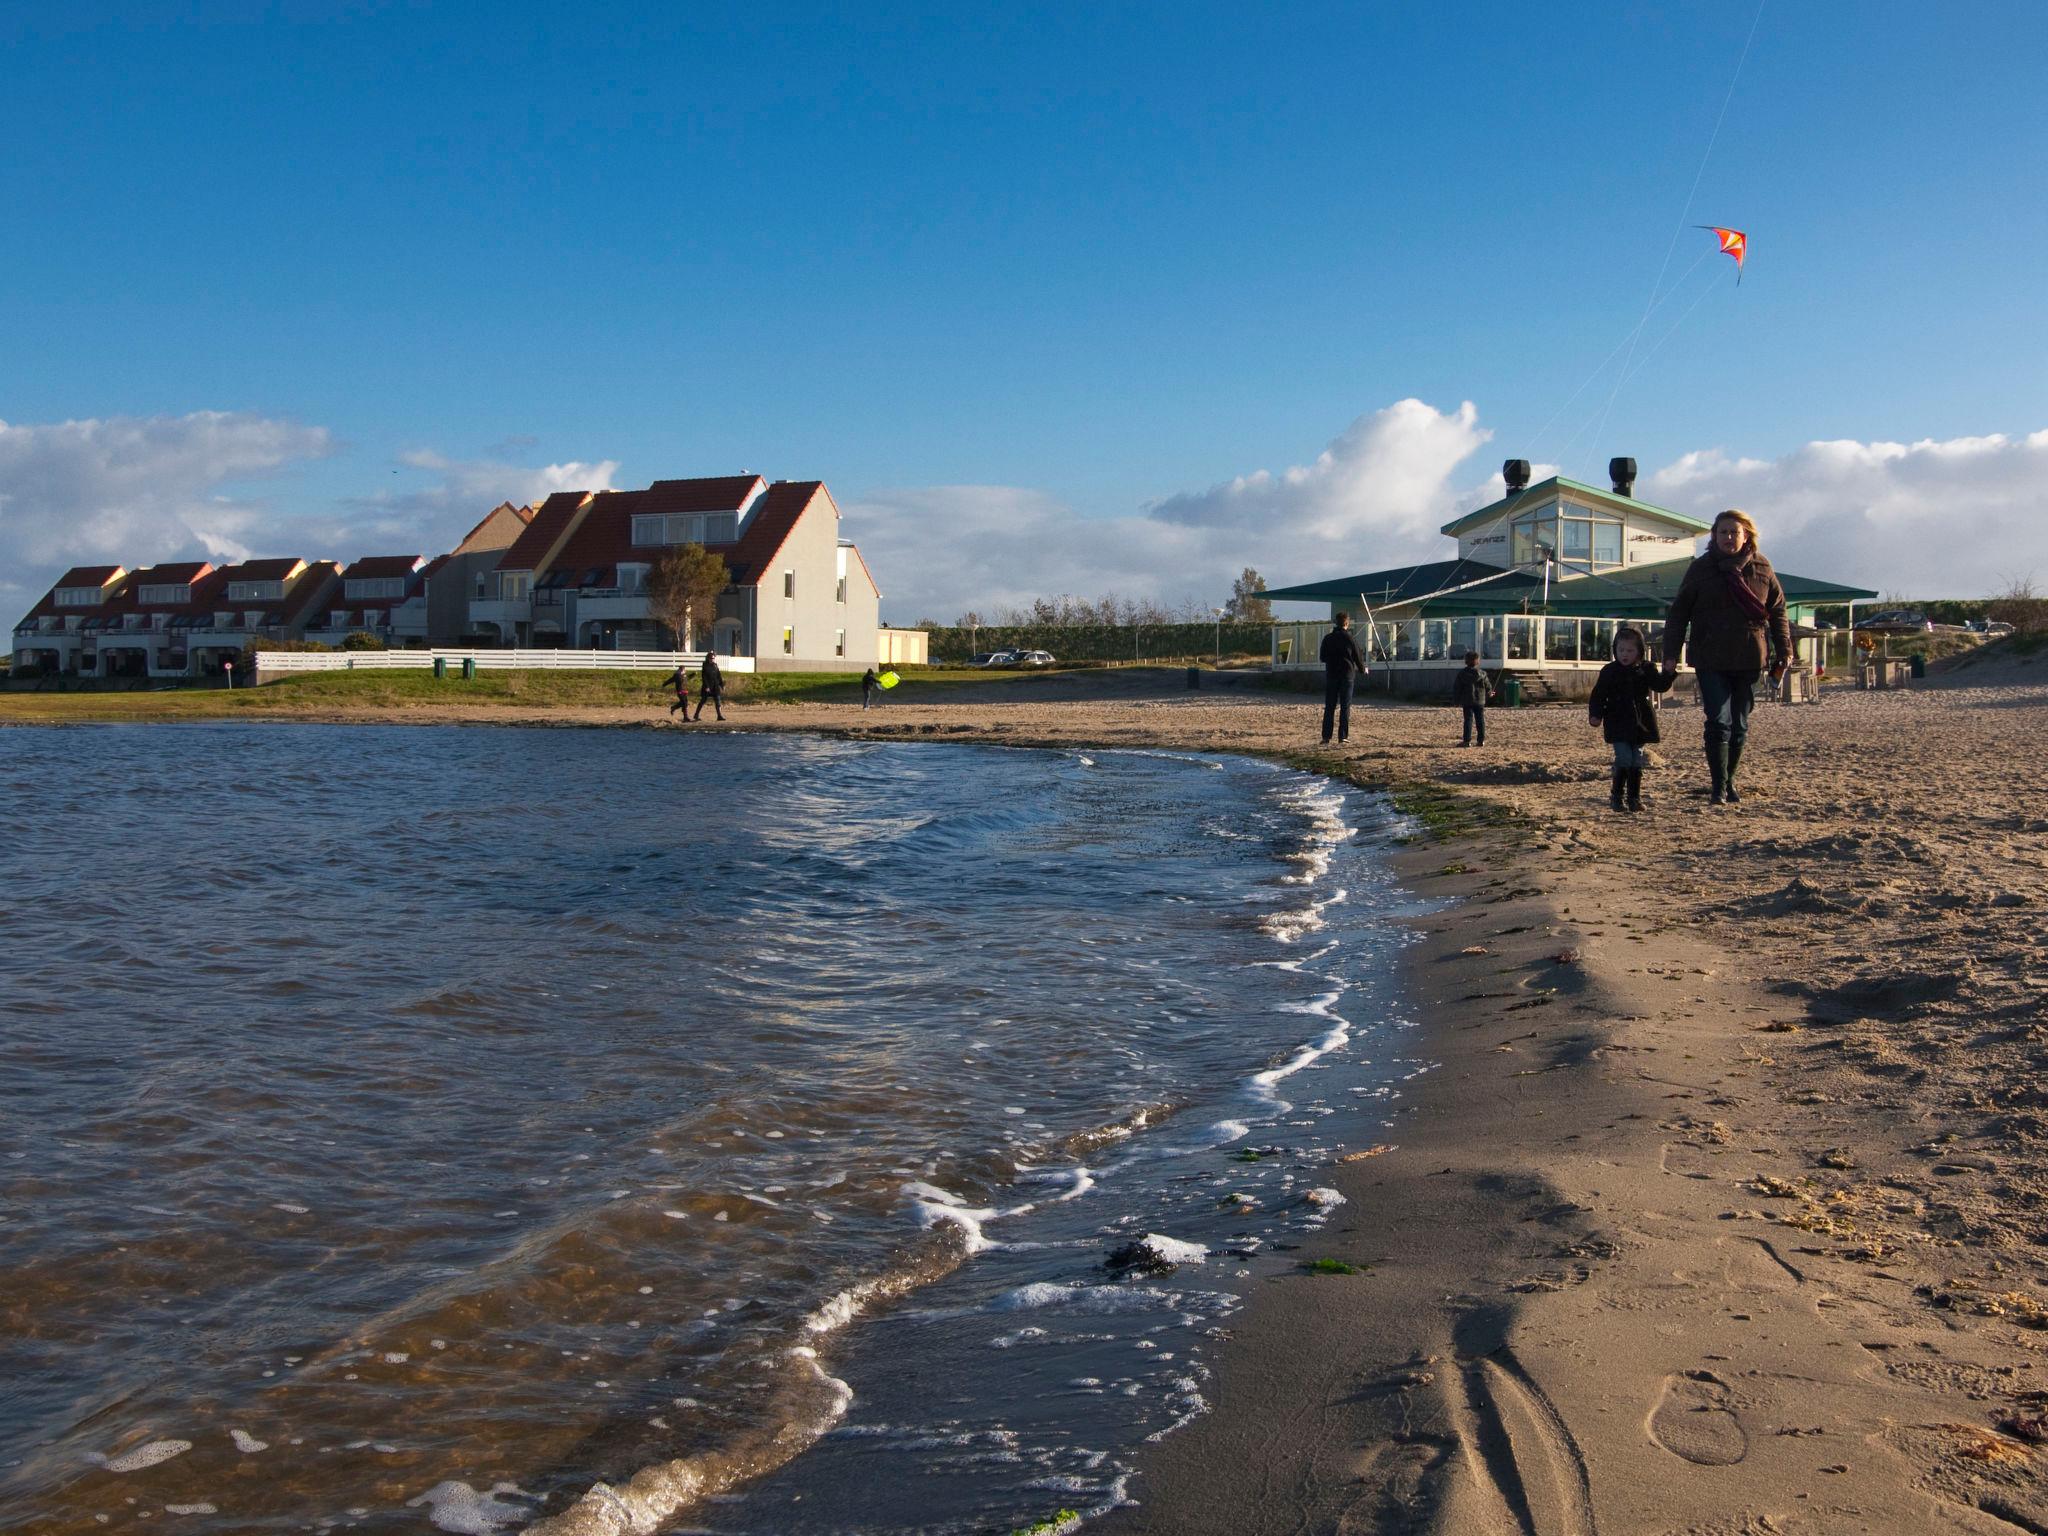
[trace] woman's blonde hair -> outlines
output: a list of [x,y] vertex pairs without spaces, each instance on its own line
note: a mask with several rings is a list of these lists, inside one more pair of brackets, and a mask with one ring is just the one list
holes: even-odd
[[1746,513],[1738,509],[1730,508],[1719,513],[1714,520],[1714,526],[1717,530],[1720,521],[1733,520],[1745,532],[1744,551],[1753,550],[1757,547],[1758,537],[1756,526]]

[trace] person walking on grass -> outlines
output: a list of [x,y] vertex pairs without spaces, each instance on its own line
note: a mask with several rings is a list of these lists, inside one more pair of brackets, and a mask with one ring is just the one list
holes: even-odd
[[879,685],[878,673],[871,665],[865,672],[860,681],[861,695],[861,706],[864,712],[872,707],[873,696]]
[[1473,745],[1475,737],[1478,745],[1483,747],[1486,739],[1485,711],[1487,703],[1495,694],[1492,684],[1481,669],[1478,652],[1468,650],[1465,656],[1463,668],[1453,679],[1452,690],[1453,701],[1461,706],[1463,714],[1463,735],[1459,745],[1464,748]]
[[1604,739],[1613,749],[1610,807],[1617,811],[1640,811],[1642,771],[1647,764],[1647,746],[1660,740],[1656,696],[1672,687],[1672,674],[1660,671],[1647,659],[1644,635],[1631,625],[1618,628],[1613,639],[1613,658],[1599,672],[1589,703],[1589,724],[1601,727]]
[[670,676],[664,680],[663,686],[674,688],[675,700],[668,712],[672,715],[680,711],[686,724],[690,721],[687,675],[683,665],[679,663]]
[[1786,671],[1792,648],[1784,591],[1769,561],[1759,552],[1755,523],[1741,510],[1728,509],[1714,519],[1708,550],[1691,563],[1668,610],[1663,640],[1665,683],[1675,680],[1682,644],[1684,658],[1694,669],[1704,717],[1704,743],[1714,805],[1739,802],[1736,781],[1760,672],[1767,671],[1774,688]]
[[1350,630],[1350,614],[1341,611],[1335,614],[1333,630],[1322,640],[1319,655],[1325,669],[1324,709],[1322,718],[1321,741],[1326,745],[1332,741],[1333,724],[1339,744],[1347,741],[1355,682],[1359,676],[1370,675],[1365,660]]
[[713,654],[707,651],[702,664],[699,683],[699,696],[695,718],[700,719],[705,703],[710,702],[714,709],[716,721],[723,722],[722,704],[723,686],[722,673]]

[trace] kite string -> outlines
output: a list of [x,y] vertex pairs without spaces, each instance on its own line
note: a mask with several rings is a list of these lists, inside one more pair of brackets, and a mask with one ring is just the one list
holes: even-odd
[[1655,306],[1655,301],[1676,246],[1689,221],[1690,210],[1722,127],[1768,0],[1759,0],[1758,8],[1723,100],[1707,145],[1696,170],[1696,174],[1653,285],[1643,318],[1631,336],[1629,357],[1625,360],[1595,434],[1597,442],[1633,361],[1634,345]]

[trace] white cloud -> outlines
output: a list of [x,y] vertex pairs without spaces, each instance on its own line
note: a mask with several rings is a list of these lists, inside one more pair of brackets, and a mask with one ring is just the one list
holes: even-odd
[[254,554],[350,559],[369,553],[442,553],[492,507],[505,500],[527,505],[558,489],[607,489],[619,467],[615,460],[526,466],[494,459],[460,460],[422,449],[402,454],[396,473],[418,483],[349,500],[326,514],[295,512],[230,488],[330,455],[336,446],[328,430],[247,413],[197,412],[185,415],[0,426],[0,607],[9,619],[25,610],[72,564],[120,564],[135,568],[166,559],[241,559]]
[[1171,495],[1134,515],[1089,518],[1040,491],[998,486],[926,487],[880,493],[846,505],[847,529],[872,559],[891,619],[952,618],[965,609],[998,609],[1061,593],[1094,597],[1108,591],[1175,604],[1190,597],[1220,603],[1239,570],[1255,566],[1275,586],[1443,555],[1446,545],[1436,528],[1462,505],[1483,503],[1485,495],[1452,486],[1452,474],[1491,437],[1470,401],[1449,414],[1409,398],[1358,418],[1311,462],[1276,472],[1259,470],[1202,490]]
[[225,494],[222,487],[269,475],[297,462],[324,457],[334,446],[326,430],[248,413],[198,412],[182,416],[120,417],[38,425],[0,425],[0,601],[25,609],[68,565],[121,563],[133,566],[166,559],[240,557],[252,551],[269,509],[264,502]]
[[[302,536],[324,541],[322,547],[345,557],[377,552],[438,554],[450,549],[485,512],[505,501],[528,506],[559,490],[611,490],[620,461],[568,461],[535,468],[495,458],[461,461],[431,450],[415,449],[399,455],[399,469],[432,475],[430,483],[350,499],[339,518],[302,525]],[[499,449],[527,446],[526,440],[512,440]]]
[[2014,577],[2048,575],[2048,430],[2017,438],[1999,434],[1913,442],[1813,441],[1775,461],[1734,457],[1718,449],[1690,452],[1641,483],[1644,498],[1707,518],[1725,507],[1741,507],[1759,523],[1761,545],[1781,569],[1918,598],[1982,596],[1997,591]]

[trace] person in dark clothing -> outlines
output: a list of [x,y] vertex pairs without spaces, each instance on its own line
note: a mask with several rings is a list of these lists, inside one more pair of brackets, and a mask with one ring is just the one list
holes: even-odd
[[1321,738],[1323,744],[1330,744],[1334,724],[1338,743],[1347,741],[1355,680],[1370,672],[1355,639],[1350,632],[1350,615],[1340,611],[1334,617],[1334,629],[1322,640],[1319,655],[1325,669],[1325,696]]
[[1479,664],[1480,659],[1477,651],[1467,651],[1463,668],[1452,682],[1452,697],[1463,709],[1463,736],[1459,745],[1465,747],[1473,744],[1475,736],[1478,745],[1484,746],[1486,737],[1485,708],[1495,691]]
[[1740,802],[1734,783],[1744,747],[1759,672],[1767,670],[1774,687],[1785,672],[1792,651],[1784,591],[1771,565],[1758,549],[1755,525],[1745,513],[1731,508],[1715,518],[1708,551],[1692,562],[1668,611],[1663,638],[1665,678],[1675,679],[1682,644],[1685,659],[1694,669],[1705,719],[1704,741],[1711,782],[1711,804]]
[[702,664],[699,682],[699,696],[695,718],[700,718],[706,702],[710,702],[714,709],[716,721],[723,722],[722,703],[723,686],[722,673],[713,654],[707,651]]
[[676,697],[669,710],[670,715],[681,711],[685,724],[690,720],[687,676],[684,668],[680,663],[669,677],[664,680],[664,686],[673,687]]
[[1673,674],[1660,671],[1647,660],[1644,635],[1632,626],[1618,627],[1613,640],[1613,658],[1599,672],[1589,703],[1589,723],[1602,728],[1604,740],[1614,748],[1610,804],[1614,810],[1641,810],[1641,778],[1647,760],[1646,745],[1661,740],[1655,696],[1672,687]]
[[874,667],[868,667],[861,680],[861,688],[862,710],[871,708],[873,696],[879,684],[879,679]]

